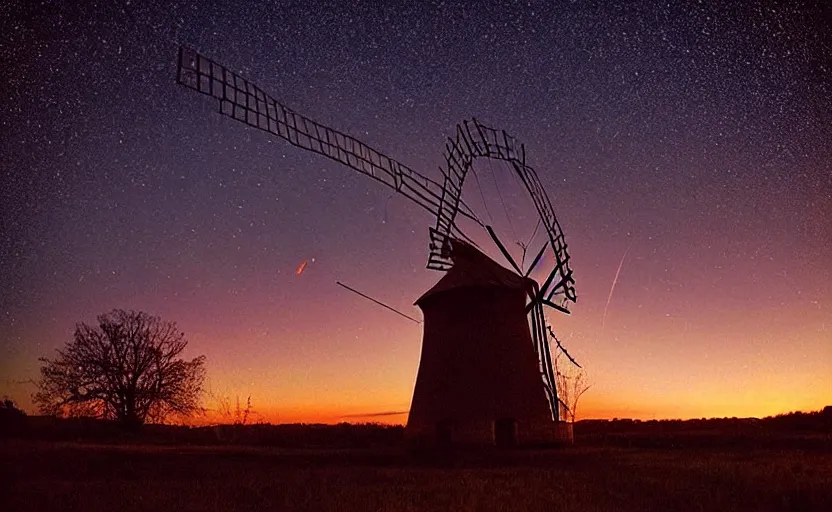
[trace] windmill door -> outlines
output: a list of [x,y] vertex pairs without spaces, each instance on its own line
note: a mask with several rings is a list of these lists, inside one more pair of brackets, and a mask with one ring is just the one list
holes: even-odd
[[495,436],[495,444],[499,447],[513,447],[517,445],[517,421],[513,418],[503,418],[495,420],[495,428],[494,432]]
[[450,420],[445,419],[440,421],[436,423],[435,428],[436,444],[440,446],[447,446],[451,444],[452,440],[452,424]]

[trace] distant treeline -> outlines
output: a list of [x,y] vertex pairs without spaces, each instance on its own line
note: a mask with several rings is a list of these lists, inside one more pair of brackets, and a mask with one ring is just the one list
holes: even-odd
[[665,449],[682,448],[733,449],[741,448],[752,449],[806,449],[832,451],[832,406],[819,411],[811,412],[796,412],[763,418],[722,418],[679,420],[654,420],[644,421],[628,419],[600,420],[582,420],[573,425],[576,443],[586,445]]
[[148,424],[135,432],[125,432],[117,422],[87,418],[58,418],[46,416],[22,416],[0,423],[0,433],[6,437],[11,437],[53,441],[86,441],[100,443],[124,443],[212,445],[234,444],[300,448],[355,448],[378,447],[400,444],[403,439],[403,427],[377,424],[351,424],[343,423],[335,425],[311,424],[283,424],[279,425],[263,424],[202,426],[196,427],[170,425]]
[[828,406],[819,411],[805,412],[799,411],[762,418],[708,418],[681,420],[645,420],[623,419],[601,420],[583,420],[576,422],[574,428],[577,436],[579,432],[584,434],[628,432],[722,431],[757,429],[793,431],[820,432],[829,432],[832,427],[832,406]]
[[[0,407],[0,436],[47,441],[110,443],[133,443],[171,445],[249,445],[294,448],[375,448],[401,446],[404,442],[404,427],[378,424],[266,424],[201,426],[197,427],[149,424],[135,432],[125,432],[117,422],[87,418],[60,418],[45,416],[27,416],[18,410]],[[576,445],[616,446],[648,448],[720,448],[724,447],[807,448],[832,449],[832,406],[819,411],[797,412],[764,418],[724,418],[677,420],[652,420],[644,421],[628,419],[598,420],[582,420],[573,425]]]

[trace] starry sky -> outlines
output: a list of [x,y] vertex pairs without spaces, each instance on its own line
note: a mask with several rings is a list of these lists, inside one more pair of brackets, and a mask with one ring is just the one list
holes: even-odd
[[578,417],[687,418],[709,416],[759,416],[832,405],[832,130],[829,8],[813,3],[727,2],[383,2],[184,2],[12,2],[0,14],[0,57],[5,92],[0,99],[0,213],[0,390],[32,413],[30,379],[37,377],[38,361],[69,341],[75,324],[114,308],[141,309],[178,323],[190,340],[187,356],[206,354],[211,395],[251,397],[256,411],[264,421],[405,421],[407,411],[419,360],[421,327],[335,285],[339,280],[420,319],[413,301],[442,276],[425,268],[431,215],[364,176],[218,114],[215,102],[175,84],[177,47],[188,45],[248,78],[292,109],[356,137],[426,175],[439,180],[445,140],[463,119],[475,118],[518,137],[546,189],[566,235],[579,298],[570,315],[547,314],[572,354],[585,366],[592,388],[581,401]]

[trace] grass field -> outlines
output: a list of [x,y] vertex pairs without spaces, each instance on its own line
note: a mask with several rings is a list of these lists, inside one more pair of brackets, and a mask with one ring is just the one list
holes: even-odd
[[9,440],[0,442],[0,458],[5,482],[0,509],[11,511],[44,510],[195,511],[260,510],[380,510],[399,511],[448,510],[572,510],[576,511],[621,510],[832,510],[832,453],[827,451],[764,449],[747,450],[705,449],[652,450],[605,447],[575,447],[570,449],[456,454],[452,456],[416,456],[397,450],[290,450],[262,447],[122,446]]

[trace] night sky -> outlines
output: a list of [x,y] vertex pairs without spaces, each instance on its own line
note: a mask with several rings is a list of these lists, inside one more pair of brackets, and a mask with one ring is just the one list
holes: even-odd
[[760,416],[832,404],[832,128],[829,8],[802,3],[667,2],[519,2],[499,7],[470,2],[383,2],[391,6],[301,1],[266,7],[250,2],[13,2],[0,13],[0,59],[5,93],[0,98],[0,209],[0,395],[9,395],[28,411],[38,360],[70,340],[74,325],[114,308],[141,309],[178,323],[190,340],[188,355],[207,355],[209,389],[216,395],[251,397],[255,409],[266,421],[406,420],[406,415],[362,416],[407,410],[419,361],[421,327],[335,285],[339,280],[420,319],[421,312],[411,304],[442,276],[425,268],[431,215],[363,175],[220,115],[214,101],[175,84],[177,48],[184,44],[244,75],[290,108],[356,137],[438,181],[445,139],[463,119],[476,118],[517,137],[547,190],[569,245],[578,298],[570,316],[550,311],[549,318],[594,385],[580,404],[578,417],[640,417]]

